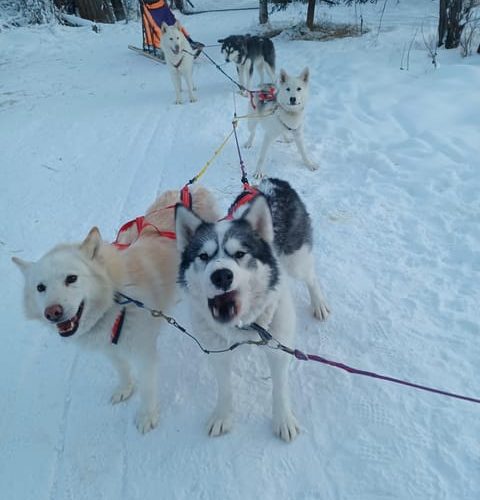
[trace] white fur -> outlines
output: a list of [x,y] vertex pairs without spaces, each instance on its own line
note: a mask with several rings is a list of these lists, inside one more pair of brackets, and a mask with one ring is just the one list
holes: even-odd
[[[29,262],[16,258],[12,258],[25,276],[24,305],[27,318],[45,321],[58,336],[58,327],[44,316],[48,306],[62,305],[65,319],[73,318],[83,301],[84,306],[77,331],[63,340],[76,342],[84,348],[100,351],[107,355],[118,372],[119,382],[110,399],[113,404],[129,399],[134,389],[131,365],[136,367],[140,397],[140,405],[136,418],[136,426],[142,434],[157,426],[159,416],[157,398],[157,359],[156,342],[158,334],[164,322],[151,316],[148,312],[133,305],[127,306],[124,325],[117,345],[110,342],[111,329],[122,307],[114,302],[114,292],[119,291],[139,300],[150,307],[166,311],[173,303],[176,287],[178,256],[175,241],[158,235],[152,227],[146,227],[140,236],[133,230],[123,234],[123,243],[133,243],[128,249],[118,250],[111,245],[103,242],[98,229],[93,228],[81,244],[65,244],[56,246],[36,262]],[[167,207],[178,202],[178,191],[169,191],[161,196],[146,214],[146,221],[165,231],[174,231],[174,220],[173,209]],[[192,189],[193,207],[210,221],[215,220],[214,200],[204,188]],[[66,279],[70,275],[77,275],[75,283],[67,284]],[[37,288],[40,283],[46,288],[41,292]]]
[[[248,120],[250,135],[245,145],[246,149],[252,146],[255,136],[257,123],[260,122],[265,130],[262,146],[254,175],[258,179],[264,176],[263,168],[268,150],[273,141],[283,135],[292,135],[303,161],[311,170],[315,170],[319,167],[308,157],[305,146],[303,133],[305,105],[308,99],[309,85],[309,71],[306,67],[298,77],[289,76],[284,70],[280,70],[280,74],[277,91],[277,104],[269,103],[263,106],[259,106],[258,100],[255,104],[255,110],[250,103],[250,113],[257,117]],[[293,105],[291,98],[296,101]]]
[[[258,334],[238,328],[255,322],[270,331],[274,338],[286,345],[293,346],[295,338],[295,312],[289,287],[284,278],[281,269],[279,282],[273,290],[269,286],[270,267],[258,261],[255,270],[246,266],[248,255],[239,259],[230,258],[239,250],[244,250],[238,240],[232,238],[226,242],[225,248],[212,248],[212,242],[207,240],[200,251],[199,256],[204,252],[216,256],[205,264],[198,256],[186,271],[186,286],[192,305],[193,323],[211,348],[223,349],[240,340],[253,339],[258,340]],[[299,426],[291,408],[288,384],[288,373],[289,357],[283,352],[265,349],[269,361],[272,378],[272,419],[274,433],[287,442],[292,441],[299,432]],[[230,431],[233,423],[233,399],[231,381],[231,363],[234,355],[241,355],[244,350],[210,355],[216,377],[218,390],[217,404],[208,423],[207,431],[210,436],[218,436]],[[212,283],[210,277],[216,269],[230,269],[233,273],[233,281],[230,290],[236,290],[239,303],[239,313],[230,323],[219,323],[213,316],[208,306],[208,300],[219,293]],[[273,241],[273,227],[269,208],[264,198],[260,197],[253,201],[250,209],[242,214],[262,238],[271,246]],[[201,221],[185,209],[177,209],[176,222],[177,234],[184,236],[177,238],[177,244],[180,251],[184,250]],[[217,240],[221,242],[228,227],[230,222],[223,221],[216,224]],[[302,255],[298,254],[296,263],[294,254],[290,259],[289,265],[298,269]]]
[[172,27],[163,22],[161,26],[162,33],[161,42],[161,47],[164,53],[166,62],[170,72],[176,94],[175,104],[182,104],[182,78],[185,80],[187,87],[190,102],[196,102],[196,98],[193,92],[195,89],[193,82],[193,67],[194,57],[192,49],[185,36],[180,29],[178,21]]

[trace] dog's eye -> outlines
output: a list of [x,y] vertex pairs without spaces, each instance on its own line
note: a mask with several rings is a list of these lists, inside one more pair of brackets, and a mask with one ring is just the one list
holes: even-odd
[[205,252],[202,253],[198,255],[199,259],[205,262],[208,261],[209,257],[209,255]]
[[234,258],[236,259],[240,259],[246,255],[246,252],[242,251],[237,251],[236,253],[235,251]]
[[37,290],[38,292],[42,292],[46,291],[46,286],[42,283],[41,283],[37,285]]
[[298,88],[295,90],[300,91],[302,90],[301,87],[296,87]]
[[79,276],[75,275],[71,274],[73,275],[67,275],[66,279],[65,280],[65,285],[69,286],[68,285],[76,282],[78,277]]
[[291,89],[288,87],[286,89],[287,92],[290,92]]

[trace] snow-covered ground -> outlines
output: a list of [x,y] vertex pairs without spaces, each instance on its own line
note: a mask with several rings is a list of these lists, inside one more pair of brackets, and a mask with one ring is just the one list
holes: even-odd
[[[21,306],[22,277],[9,260],[14,255],[34,260],[60,240],[79,241],[94,224],[111,240],[122,223],[142,213],[160,191],[180,186],[201,168],[229,131],[233,109],[232,84],[204,59],[195,68],[199,102],[176,107],[167,68],[127,50],[127,43],[140,44],[140,26],[136,22],[103,27],[98,35],[88,28],[41,27],[0,32],[0,148],[1,168],[0,271],[2,277],[0,373],[0,497],[5,500],[132,499],[234,499],[357,500],[390,499],[474,500],[480,498],[480,406],[348,374],[319,364],[291,361],[293,399],[303,433],[289,446],[274,437],[270,427],[270,381],[262,352],[252,349],[238,361],[235,372],[237,414],[234,432],[217,440],[206,437],[205,423],[214,402],[215,389],[207,358],[189,341],[164,324],[159,342],[161,418],[158,428],[142,437],[133,424],[136,401],[113,407],[108,403],[116,375],[103,358],[77,351],[73,343],[50,334],[42,325],[25,321]],[[310,65],[313,86],[307,114],[306,141],[321,170],[308,172],[292,144],[278,143],[270,150],[267,172],[289,180],[305,199],[315,225],[317,268],[333,313],[324,325],[310,318],[306,290],[294,284],[299,321],[297,347],[353,365],[472,396],[480,396],[479,284],[480,280],[480,187],[479,160],[480,56],[462,59],[457,52],[439,51],[440,68],[434,70],[419,32],[434,33],[437,1],[402,0],[390,3],[378,33],[381,4],[360,9],[371,32],[364,37],[319,43],[275,39],[278,65],[294,73]],[[257,11],[201,14],[182,18],[194,38],[211,44],[224,35],[254,30]],[[238,161],[232,141],[202,179],[226,208],[240,189]],[[299,18],[304,6],[272,16],[274,22]],[[325,9],[326,17],[354,18],[354,9]],[[187,306],[182,301],[172,313],[182,323],[190,326]],[[400,71],[402,55],[417,30],[407,70]],[[251,172],[259,150],[258,144],[243,154]],[[240,112],[246,109],[246,99],[235,97]],[[207,52],[220,61],[217,46]]]

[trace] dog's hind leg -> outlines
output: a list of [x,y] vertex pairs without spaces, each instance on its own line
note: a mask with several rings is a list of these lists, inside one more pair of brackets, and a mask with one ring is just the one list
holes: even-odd
[[[118,385],[111,397],[112,405],[126,400],[130,397],[133,392],[134,386],[133,381],[131,375],[130,367],[127,361],[120,357],[115,353],[110,350],[109,353],[109,357],[111,360],[119,375],[120,380]],[[115,345],[113,348],[115,349]]]
[[220,355],[215,355],[210,359],[216,376],[218,394],[216,407],[207,425],[207,429],[209,436],[214,437],[222,435],[229,432],[232,428],[232,416],[233,406],[231,380],[231,361],[232,355],[228,352]]
[[136,418],[136,425],[138,430],[143,434],[153,429],[157,426],[159,418],[159,414],[157,398],[157,365],[156,336],[154,331],[148,330],[149,338],[155,340],[152,342],[147,342],[141,346],[141,350],[138,354],[138,389],[140,396],[140,406]]
[[314,257],[309,246],[305,245],[291,255],[282,257],[282,261],[288,273],[295,278],[305,282],[309,292],[313,314],[317,319],[324,320],[328,317],[330,311],[323,294],[316,274]]

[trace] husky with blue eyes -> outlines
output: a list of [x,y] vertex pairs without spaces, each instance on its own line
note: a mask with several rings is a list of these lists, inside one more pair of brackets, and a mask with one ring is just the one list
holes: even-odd
[[[312,230],[310,218],[302,201],[287,182],[276,179],[264,179],[258,187],[259,194],[250,202],[234,212],[233,217],[214,223],[207,222],[183,206],[177,204],[176,213],[177,244],[181,254],[179,281],[185,288],[191,300],[193,319],[197,331],[210,348],[226,348],[236,341],[256,338],[252,332],[241,328],[256,323],[270,331],[274,338],[289,346],[294,346],[295,312],[286,273],[307,283],[314,317],[325,320],[329,313],[316,276],[312,248]],[[285,441],[292,441],[299,433],[299,426],[291,408],[288,385],[288,356],[283,352],[267,350],[273,385],[273,427],[275,434]],[[217,436],[230,431],[232,422],[231,362],[233,353],[211,355],[218,386],[218,402],[208,425],[208,435]]]

